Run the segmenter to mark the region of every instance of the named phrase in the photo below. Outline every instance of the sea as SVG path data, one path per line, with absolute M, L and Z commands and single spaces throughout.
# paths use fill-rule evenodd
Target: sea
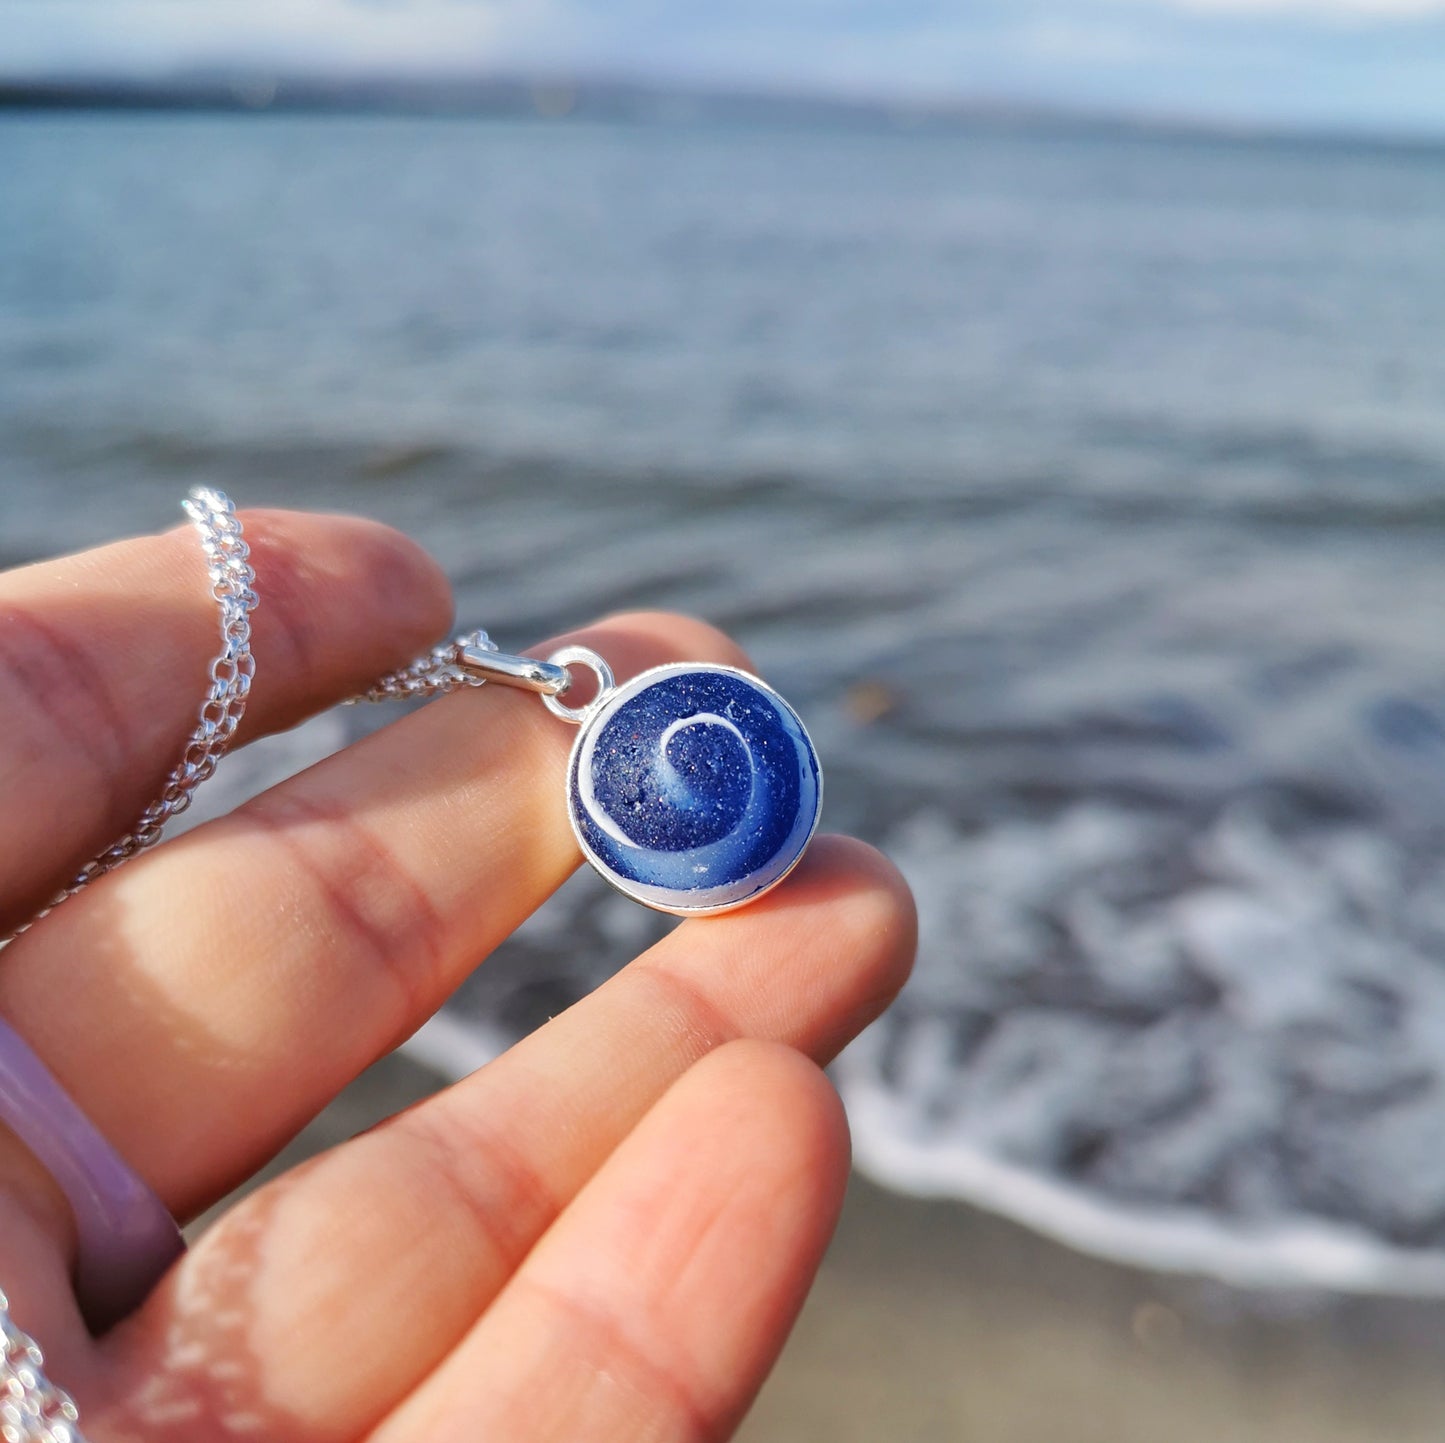
M 615 607 L 682 607 L 731 630 L 810 723 L 828 774 L 825 826 L 860 833 L 893 855 L 917 890 L 923 935 L 916 974 L 895 1007 L 835 1064 L 861 1168 L 885 1186 L 992 1208 L 1101 1255 L 1248 1285 L 1445 1293 L 1445 150 L 1314 140 L 973 125 L 533 121 L 459 117 L 11 113 L 0 116 L 0 561 L 8 565 L 172 522 L 188 485 L 220 484 L 241 502 L 352 509 L 402 525 L 432 548 L 455 581 L 461 618 L 514 647 Z M 590 989 L 667 925 L 579 874 L 408 1045 L 442 1070 L 461 1074 Z M 213 813 L 392 716 L 352 707 L 228 758 L 205 803 Z

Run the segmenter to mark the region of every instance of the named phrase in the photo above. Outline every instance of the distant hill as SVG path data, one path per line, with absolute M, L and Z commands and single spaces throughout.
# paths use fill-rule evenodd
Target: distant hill
M 689 120 L 782 121 L 906 125 L 999 119 L 1058 123 L 1073 118 L 1028 108 L 967 104 L 913 104 L 812 94 L 678 87 L 623 79 L 464 75 L 417 78 L 200 70 L 154 79 L 99 77 L 0 78 L 0 106 L 13 108 L 345 111 L 559 118 L 570 115 L 606 120 L 665 121 Z
M 849 126 L 898 130 L 1000 129 L 1008 131 L 1233 141 L 1267 140 L 1291 145 L 1324 140 L 1370 148 L 1439 149 L 1437 139 L 1312 134 L 1164 117 L 1087 112 L 1003 102 L 868 99 L 821 94 L 676 86 L 628 79 L 468 75 L 417 77 L 355 76 L 207 69 L 148 79 L 101 76 L 0 77 L 0 110 L 71 110 L 358 113 L 588 120 L 637 123 Z

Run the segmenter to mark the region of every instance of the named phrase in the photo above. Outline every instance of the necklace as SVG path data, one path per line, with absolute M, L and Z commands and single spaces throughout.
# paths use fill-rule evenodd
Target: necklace
M 543 662 L 469 645 L 461 661 L 474 676 L 537 691 L 551 713 L 580 727 L 567 766 L 566 795 L 572 828 L 585 859 L 614 887 L 650 908 L 679 915 L 718 914 L 747 904 L 777 885 L 799 861 L 818 824 L 822 793 L 821 769 L 806 729 L 792 706 L 758 678 L 737 668 L 706 663 L 676 663 L 653 668 L 618 686 L 605 660 L 585 647 L 566 647 Z M 570 667 L 590 668 L 597 680 L 596 694 L 586 706 L 570 707 L 558 699 L 572 688 Z
M 800 860 L 818 824 L 822 797 L 821 767 L 805 727 L 793 708 L 761 679 L 737 668 L 705 663 L 664 664 L 618 685 L 606 660 L 587 647 L 567 646 L 544 660 L 504 653 L 480 630 L 447 641 L 379 680 L 353 702 L 426 698 L 491 682 L 536 693 L 552 716 L 579 728 L 566 771 L 566 800 L 572 828 L 584 858 L 614 887 L 650 908 L 679 915 L 719 914 L 747 904 L 777 885 Z M 210 686 L 182 755 L 157 797 L 129 832 L 86 865 L 17 935 L 92 881 L 158 842 L 168 821 L 188 807 L 196 788 L 212 774 L 231 743 L 245 709 L 255 671 L 249 618 L 258 601 L 255 575 L 233 502 L 220 490 L 196 486 L 182 504 L 200 539 L 220 620 L 222 648 L 209 669 Z M 583 705 L 566 704 L 578 667 L 594 674 L 596 693 Z

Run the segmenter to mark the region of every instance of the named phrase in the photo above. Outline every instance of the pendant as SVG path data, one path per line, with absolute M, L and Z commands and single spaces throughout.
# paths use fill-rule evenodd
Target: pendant
M 488 679 L 537 691 L 552 714 L 579 726 L 567 768 L 567 804 L 573 830 L 585 858 L 612 886 L 650 908 L 677 915 L 712 915 L 747 905 L 777 885 L 800 860 L 819 822 L 823 780 L 815 749 L 800 718 L 785 700 L 758 678 L 737 668 L 705 663 L 677 663 L 656 667 L 616 686 L 605 660 L 585 647 L 566 647 L 546 660 L 511 656 L 477 646 L 462 652 L 461 665 Z M 585 666 L 597 676 L 597 695 L 584 707 L 569 707 L 559 699 L 572 685 L 571 666 Z

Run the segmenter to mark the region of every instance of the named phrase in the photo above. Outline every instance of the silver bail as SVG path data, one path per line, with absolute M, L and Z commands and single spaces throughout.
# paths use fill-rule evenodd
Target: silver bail
M 461 650 L 456 664 L 463 670 L 501 684 L 555 697 L 569 687 L 571 679 L 565 667 L 550 661 L 510 654 L 469 644 Z

